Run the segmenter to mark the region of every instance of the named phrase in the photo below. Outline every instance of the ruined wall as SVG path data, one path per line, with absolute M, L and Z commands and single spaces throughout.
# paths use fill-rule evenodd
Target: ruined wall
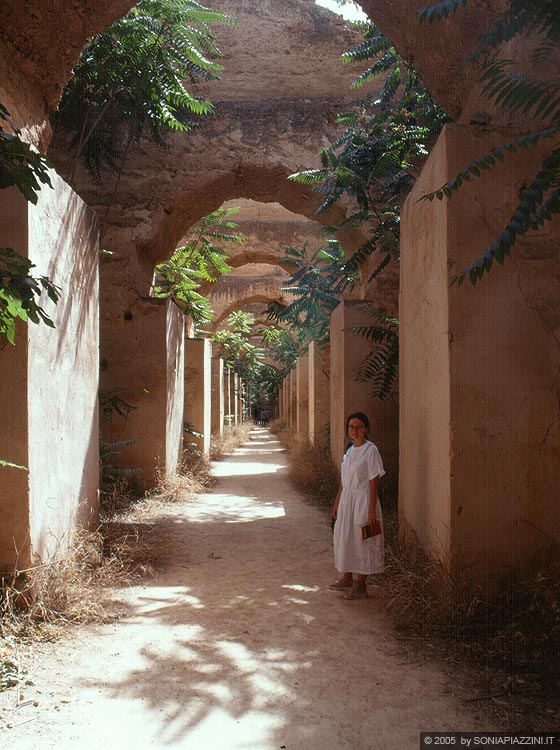
M 55 323 L 54 330 L 42 325 L 20 326 L 15 347 L 6 344 L 0 352 L 0 381 L 2 390 L 3 428 L 0 434 L 0 457 L 28 466 L 28 472 L 0 469 L 0 565 L 11 566 L 18 550 L 20 567 L 33 560 L 47 560 L 58 548 L 65 549 L 75 528 L 92 524 L 97 515 L 99 458 L 98 445 L 98 236 L 96 220 L 84 204 L 56 175 L 51 174 L 54 190 L 43 187 L 36 207 L 27 203 L 15 188 L 0 192 L 0 246 L 9 246 L 32 259 L 36 266 L 34 275 L 46 275 L 61 288 L 61 298 L 57 305 L 45 299 L 42 304 Z
M 220 278 L 212 287 L 208 295 L 214 311 L 213 323 L 217 326 L 224 321 L 231 312 L 246 304 L 261 302 L 269 302 L 276 301 L 282 304 L 288 304 L 292 297 L 288 294 L 281 291 L 281 287 L 287 283 L 290 275 L 278 267 L 265 264 L 249 264 L 240 267 Z
M 42 148 L 46 148 L 50 139 L 49 112 L 56 108 L 63 88 L 69 79 L 73 68 L 87 39 L 102 30 L 132 7 L 132 0 L 84 0 L 70 4 L 64 0 L 29 0 L 23 4 L 17 0 L 3 0 L 0 8 L 0 101 L 7 107 L 17 126 L 24 129 L 29 141 Z

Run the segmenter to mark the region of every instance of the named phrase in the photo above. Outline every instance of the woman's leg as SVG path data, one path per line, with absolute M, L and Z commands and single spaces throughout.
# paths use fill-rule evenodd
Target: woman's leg
M 339 579 L 329 586 L 330 589 L 337 590 L 350 588 L 353 584 L 352 572 L 343 572 Z
M 353 574 L 353 582 L 352 587 L 343 595 L 347 599 L 361 599 L 367 596 L 366 580 L 367 576 L 364 574 Z

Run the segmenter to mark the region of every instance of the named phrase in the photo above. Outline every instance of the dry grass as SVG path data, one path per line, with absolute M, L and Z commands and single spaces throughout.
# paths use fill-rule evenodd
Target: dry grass
M 292 437 L 292 443 L 287 440 L 282 441 L 288 448 L 288 461 L 291 479 L 295 486 L 320 505 L 332 506 L 339 484 L 339 475 L 333 466 L 330 454 L 327 450 L 322 450 L 299 441 L 294 441 Z
M 545 728 L 560 698 L 560 564 L 554 564 L 525 577 L 513 575 L 503 580 L 501 586 L 489 593 L 463 576 L 451 575 L 444 565 L 426 557 L 411 531 L 401 527 L 400 534 L 394 518 L 388 525 L 386 551 L 387 565 L 384 577 L 390 599 L 387 609 L 399 631 L 438 650 L 439 657 L 461 661 L 477 668 L 484 699 L 504 710 L 504 717 L 515 723 L 522 716 L 531 715 L 534 728 Z
M 384 585 L 389 601 L 386 609 L 408 646 L 452 663 L 454 671 L 461 664 L 475 670 L 479 699 L 500 712 L 500 717 L 507 725 L 546 730 L 551 729 L 559 712 L 560 692 L 560 564 L 550 564 L 529 577 L 510 576 L 491 594 L 462 576 L 452 576 L 444 565 L 427 557 L 411 530 L 398 522 L 396 492 L 389 486 L 382 497 L 386 546 L 386 572 L 375 580 Z M 308 497 L 329 506 L 335 494 L 338 478 L 328 456 L 293 441 L 293 431 L 277 420 L 270 427 L 287 448 L 292 480 Z
M 70 550 L 55 557 L 52 562 L 23 570 L 18 570 L 1 578 L 0 605 L 0 635 L 8 632 L 31 636 L 39 624 L 62 625 L 70 623 L 84 623 L 109 619 L 112 615 L 108 606 L 107 587 L 114 585 L 122 585 L 147 572 L 150 568 L 144 561 L 147 553 L 141 547 L 138 537 L 128 534 L 117 539 L 105 536 L 103 524 L 96 532 L 82 531 L 76 533 Z
M 241 444 L 248 441 L 250 432 L 253 428 L 253 424 L 250 420 L 234 426 L 226 426 L 222 435 L 212 435 L 210 454 L 212 459 L 219 459 L 221 456 L 231 454 Z
M 68 624 L 99 622 L 114 618 L 117 613 L 108 589 L 130 584 L 152 573 L 154 563 L 161 558 L 169 545 L 159 530 L 155 521 L 167 505 L 188 500 L 211 484 L 210 461 L 191 447 L 184 454 L 179 471 L 172 478 L 161 480 L 156 488 L 142 497 L 127 484 L 118 484 L 103 492 L 101 498 L 101 520 L 97 531 L 77 531 L 69 550 L 55 556 L 54 561 L 25 570 L 15 570 L 0 577 L 0 639 L 12 636 L 30 638 L 53 637 Z

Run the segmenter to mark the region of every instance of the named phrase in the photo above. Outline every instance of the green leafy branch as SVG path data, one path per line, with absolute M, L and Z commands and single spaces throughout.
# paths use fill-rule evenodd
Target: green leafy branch
M 511 0 L 505 11 L 494 23 L 488 33 L 481 35 L 477 47 L 469 59 L 474 63 L 486 56 L 482 64 L 479 82 L 483 85 L 482 92 L 494 106 L 530 117 L 541 126 L 537 129 L 472 160 L 458 175 L 436 190 L 422 197 L 430 200 L 450 198 L 465 183 L 494 168 L 498 161 L 503 161 L 505 153 L 536 147 L 542 139 L 557 138 L 560 131 L 560 81 L 556 79 L 543 79 L 521 74 L 515 61 L 488 54 L 490 50 L 496 50 L 519 35 L 537 35 L 539 39 L 533 59 L 534 63 L 543 63 L 557 47 L 560 40 L 560 21 L 557 2 L 535 3 L 531 0 Z M 461 285 L 467 277 L 474 286 L 490 271 L 495 261 L 501 265 L 510 254 L 517 239 L 531 229 L 537 231 L 546 222 L 551 221 L 560 210 L 560 147 L 555 143 L 548 155 L 544 157 L 528 187 L 524 189 L 512 215 L 497 237 L 476 260 L 451 279 L 451 284 Z M 449 1 L 428 6 L 419 10 L 420 20 L 440 20 L 467 2 L 458 3 Z
M 0 248 L 0 335 L 5 337 L 11 344 L 15 344 L 16 323 L 17 319 L 38 324 L 41 322 L 54 329 L 53 321 L 40 305 L 39 300 L 42 293 L 46 292 L 49 299 L 56 304 L 60 295 L 60 289 L 45 276 L 34 277 L 30 274 L 30 270 L 35 267 L 29 259 L 17 253 L 11 248 Z
M 30 203 L 36 204 L 42 185 L 52 186 L 48 172 L 50 165 L 45 156 L 35 150 L 21 138 L 21 132 L 14 124 L 5 108 L 0 103 L 0 190 L 14 185 Z
M 360 365 L 357 375 L 357 380 L 368 383 L 372 397 L 384 399 L 395 394 L 398 375 L 399 349 L 398 320 L 390 316 L 383 310 L 377 310 L 371 306 L 371 314 L 376 324 L 368 326 L 360 326 L 350 327 L 345 330 L 363 337 L 372 343 L 372 349 Z
M 238 225 L 228 218 L 239 211 L 239 207 L 219 209 L 202 218 L 197 226 L 191 230 L 189 242 L 175 250 L 170 260 L 156 266 L 153 293 L 155 298 L 171 299 L 187 314 L 191 317 L 197 326 L 203 326 L 212 320 L 213 312 L 209 299 L 200 292 L 202 281 L 215 282 L 220 276 L 231 270 L 231 266 L 227 263 L 228 251 L 222 244 L 236 244 L 246 241 L 242 234 L 235 233 Z
M 187 88 L 188 84 L 201 79 L 216 79 L 223 68 L 213 60 L 221 55 L 211 25 L 216 24 L 235 25 L 235 18 L 206 7 L 193 0 L 143 0 L 127 14 L 89 42 L 83 51 L 72 78 L 64 91 L 55 121 L 72 133 L 71 147 L 75 155 L 75 165 L 80 159 L 91 174 L 99 178 L 103 165 L 119 171 L 117 157 L 125 158 L 130 144 L 138 142 L 146 133 L 161 147 L 168 146 L 165 134 L 168 130 L 187 132 L 194 126 L 193 116 L 209 115 L 213 108 L 209 100 L 194 96 Z M 125 142 L 124 154 L 119 154 L 120 144 Z
M 375 63 L 353 82 L 354 88 L 378 76 L 384 77 L 380 93 L 363 97 L 351 110 L 337 116 L 337 123 L 346 127 L 340 136 L 320 154 L 322 168 L 297 172 L 289 178 L 312 187 L 325 194 L 317 213 L 326 211 L 343 198 L 350 197 L 357 209 L 339 225 L 326 228 L 330 233 L 363 225 L 368 227 L 369 237 L 346 262 L 345 270 L 351 275 L 377 250 L 383 256 L 369 279 L 375 278 L 393 259 L 399 258 L 400 222 L 400 207 L 415 183 L 418 160 L 426 157 L 429 145 L 440 131 L 446 117 L 424 87 L 418 74 L 396 51 L 388 38 L 381 34 L 373 23 L 355 24 L 364 31 L 364 41 L 342 55 L 346 62 L 374 59 Z

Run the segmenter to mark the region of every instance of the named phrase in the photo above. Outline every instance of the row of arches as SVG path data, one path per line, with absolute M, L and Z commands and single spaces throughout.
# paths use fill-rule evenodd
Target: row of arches
M 250 262 L 279 263 L 276 244 L 271 254 L 272 205 L 294 214 L 292 237 L 308 237 L 318 222 L 333 223 L 343 215 L 341 209 L 317 218 L 319 194 L 286 178 L 293 172 L 318 165 L 318 152 L 332 137 L 334 117 L 352 98 L 347 85 L 353 74 L 338 67 L 338 54 L 354 37 L 335 17 L 305 0 L 227 2 L 227 11 L 239 14 L 239 35 L 229 32 L 223 49 L 231 70 L 215 97 L 218 113 L 193 135 L 172 134 L 167 152 L 143 141 L 131 156 L 115 193 L 114 180 L 96 183 L 78 169 L 73 176 L 65 132 L 51 132 L 45 114 L 55 103 L 85 40 L 132 4 L 83 0 L 72 5 L 34 0 L 31 22 L 14 0 L 7 0 L 0 10 L 0 96 L 31 141 L 46 150 L 57 170 L 55 196 L 44 190 L 36 209 L 15 194 L 2 191 L 1 241 L 16 243 L 67 291 L 57 310 L 57 330 L 46 333 L 29 330 L 25 346 L 0 352 L 2 398 L 7 406 L 0 448 L 29 469 L 29 475 L 0 472 L 0 490 L 5 518 L 0 545 L 5 562 L 49 554 L 65 532 L 95 513 L 98 413 L 95 391 L 135 394 L 137 407 L 126 427 L 145 440 L 137 460 L 145 466 L 173 465 L 180 436 L 184 322 L 176 308 L 148 296 L 155 265 L 168 258 L 196 220 L 227 202 L 241 198 L 259 203 L 267 221 L 249 220 L 261 244 L 233 259 L 239 271 Z M 514 157 L 448 203 L 420 201 L 423 194 L 440 186 L 473 158 L 512 135 L 501 127 L 523 128 L 513 115 L 489 108 L 479 93 L 476 70 L 462 63 L 475 38 L 498 16 L 503 3 L 471 3 L 434 35 L 433 27 L 418 25 L 418 10 L 425 0 L 364 0 L 363 7 L 423 74 L 428 87 L 455 120 L 445 128 L 402 212 L 401 268 L 360 287 L 337 310 L 331 326 L 331 362 L 341 366 L 331 380 L 330 424 L 338 430 L 344 411 L 365 402 L 352 384 L 353 351 L 346 333 L 365 299 L 399 315 L 401 323 L 400 406 L 400 512 L 425 548 L 458 572 L 465 566 L 486 581 L 513 567 L 530 567 L 538 554 L 560 535 L 560 519 L 556 505 L 560 460 L 557 373 L 560 363 L 557 335 L 557 223 L 550 224 L 541 239 L 524 238 L 520 253 L 476 291 L 449 289 L 449 275 L 470 261 L 472 248 L 487 245 L 514 208 L 518 195 L 543 152 Z M 222 309 L 270 298 L 254 290 L 224 304 Z M 115 254 L 102 261 L 98 280 L 98 216 L 103 220 L 102 244 Z M 338 237 L 347 252 L 361 244 L 364 236 L 350 231 Z M 65 44 L 60 54 L 61 19 L 65 19 Z M 389 433 L 389 419 L 379 410 L 378 420 Z

